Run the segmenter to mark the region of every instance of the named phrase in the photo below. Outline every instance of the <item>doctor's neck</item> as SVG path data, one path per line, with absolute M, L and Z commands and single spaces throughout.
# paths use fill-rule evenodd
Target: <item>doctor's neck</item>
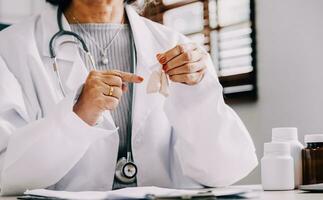
M 69 23 L 124 23 L 124 4 L 123 0 L 73 0 L 69 6 L 64 13 Z

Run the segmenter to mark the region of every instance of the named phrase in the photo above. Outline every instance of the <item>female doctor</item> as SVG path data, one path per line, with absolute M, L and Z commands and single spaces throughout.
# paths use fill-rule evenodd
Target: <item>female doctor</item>
M 217 79 L 210 56 L 184 36 L 165 27 L 139 16 L 128 2 L 120 0 L 49 0 L 51 4 L 42 13 L 10 27 L 0 33 L 0 180 L 1 195 L 21 194 L 27 189 L 46 188 L 71 191 L 92 190 L 108 190 L 131 186 L 146 186 L 151 185 L 174 188 L 187 188 L 207 186 L 215 187 L 229 185 L 246 176 L 258 164 L 253 143 L 245 127 L 237 115 L 223 102 L 222 89 Z M 55 34 L 60 31 L 69 31 L 68 34 Z

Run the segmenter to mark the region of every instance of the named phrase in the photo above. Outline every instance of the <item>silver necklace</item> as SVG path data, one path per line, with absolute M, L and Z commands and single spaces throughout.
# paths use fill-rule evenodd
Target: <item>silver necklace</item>
M 108 57 L 107 56 L 107 51 L 113 43 L 114 41 L 117 37 L 121 31 L 122 30 L 122 26 L 120 26 L 120 27 L 109 43 L 108 42 L 107 46 L 102 48 L 88 32 L 83 28 L 78 20 L 73 16 L 72 17 L 73 19 L 81 29 L 88 37 L 99 50 L 101 55 L 101 60 L 102 64 L 107 65 L 108 65 L 109 61 Z

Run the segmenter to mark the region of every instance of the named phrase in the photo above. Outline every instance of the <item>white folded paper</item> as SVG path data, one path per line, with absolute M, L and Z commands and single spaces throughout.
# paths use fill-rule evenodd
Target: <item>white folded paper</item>
M 240 195 L 251 191 L 247 189 L 219 188 L 202 189 L 190 190 L 181 190 L 164 188 L 156 187 L 150 186 L 152 187 L 131 187 L 118 190 L 110 191 L 92 191 L 76 192 L 58 191 L 43 189 L 27 190 L 24 194 L 28 196 L 35 196 L 47 198 L 55 198 L 69 200 L 102 200 L 109 199 L 113 200 L 130 199 L 141 199 L 148 198 L 152 199 L 155 197 L 167 197 L 172 198 L 176 197 L 187 198 L 195 197 L 218 196 L 225 196 Z
M 147 87 L 147 93 L 156 93 L 158 92 L 166 97 L 169 95 L 169 81 L 166 73 L 159 67 L 159 68 L 154 70 L 150 76 L 149 79 Z
M 89 191 L 79 192 L 57 191 L 44 189 L 28 190 L 23 194 L 28 195 L 46 197 L 63 199 L 84 200 L 98 200 L 111 199 L 115 200 L 124 199 L 142 199 L 147 197 L 147 195 L 165 196 L 166 195 L 181 195 L 196 194 L 196 191 L 190 190 L 180 190 L 163 188 L 153 187 L 130 187 L 123 189 L 103 192 L 99 191 Z

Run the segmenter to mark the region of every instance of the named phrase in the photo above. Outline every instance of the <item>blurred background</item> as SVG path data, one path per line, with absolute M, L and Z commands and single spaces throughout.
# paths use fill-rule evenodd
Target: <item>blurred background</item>
M 225 99 L 239 115 L 246 125 L 255 143 L 259 160 L 263 153 L 263 143 L 271 141 L 271 128 L 282 126 L 293 126 L 299 128 L 299 140 L 303 143 L 303 135 L 314 133 L 323 133 L 323 11 L 323 0 L 317 0 L 230 0 L 157 0 L 155 4 L 151 4 L 143 11 L 142 15 L 185 34 L 205 48 L 211 55 L 221 83 L 224 88 Z M 46 5 L 45 0 L 0 0 L 0 24 L 14 24 L 31 15 L 41 12 Z M 260 184 L 260 171 L 259 167 L 247 177 L 238 183 L 242 184 Z

